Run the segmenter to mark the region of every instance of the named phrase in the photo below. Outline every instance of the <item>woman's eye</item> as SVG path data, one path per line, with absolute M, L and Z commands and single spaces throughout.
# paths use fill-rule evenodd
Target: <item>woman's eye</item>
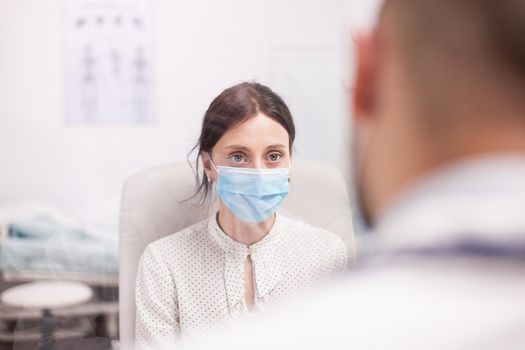
M 230 155 L 230 159 L 234 162 L 237 163 L 245 162 L 246 160 L 246 159 L 243 155 L 239 154 L 235 154 L 231 156 Z
M 277 153 L 273 153 L 269 155 L 268 158 L 270 161 L 275 162 L 279 161 L 281 157 L 281 155 Z

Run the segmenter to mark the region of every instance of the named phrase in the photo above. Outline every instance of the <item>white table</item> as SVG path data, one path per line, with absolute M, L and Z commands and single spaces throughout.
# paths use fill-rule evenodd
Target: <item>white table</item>
M 39 281 L 19 285 L 9 288 L 3 291 L 0 296 L 0 301 L 4 304 L 13 307 L 38 310 L 42 312 L 41 332 L 42 336 L 40 347 L 43 350 L 53 349 L 55 343 L 53 335 L 56 323 L 54 318 L 51 313 L 51 310 L 83 304 L 91 299 L 93 295 L 92 289 L 85 284 L 79 282 L 61 281 Z
M 81 304 L 90 300 L 93 294 L 91 288 L 85 284 L 77 282 L 61 281 L 40 281 L 36 282 L 26 283 L 6 289 L 0 296 L 0 301 L 5 304 L 13 307 L 30 308 L 38 309 L 42 310 L 47 309 L 52 309 Z

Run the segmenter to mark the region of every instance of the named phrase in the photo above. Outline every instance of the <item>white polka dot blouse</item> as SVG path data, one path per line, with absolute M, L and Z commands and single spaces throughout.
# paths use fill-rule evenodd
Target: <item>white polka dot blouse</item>
M 182 337 L 197 336 L 231 319 L 248 312 L 244 294 L 245 261 L 250 253 L 253 266 L 255 310 L 262 309 L 267 305 L 275 304 L 294 296 L 302 289 L 311 285 L 320 279 L 344 270 L 347 258 L 346 248 L 340 237 L 328 231 L 277 214 L 273 228 L 263 239 L 251 246 L 235 241 L 223 232 L 217 223 L 215 215 L 199 223 L 149 244 L 141 256 L 137 272 L 136 287 L 136 345 L 138 349 L 154 349 L 178 342 Z

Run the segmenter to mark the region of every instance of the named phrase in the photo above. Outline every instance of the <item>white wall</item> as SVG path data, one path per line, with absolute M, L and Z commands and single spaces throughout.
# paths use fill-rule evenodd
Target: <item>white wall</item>
M 317 158 L 332 163 L 348 174 L 348 117 L 346 97 L 342 88 L 344 80 L 348 81 L 348 22 L 365 24 L 377 1 L 310 0 L 199 0 L 185 1 L 155 0 L 154 57 L 155 84 L 154 105 L 156 123 L 145 126 L 66 126 L 64 122 L 63 17 L 63 0 L 1 0 L 0 5 L 0 205 L 26 198 L 35 198 L 72 211 L 118 194 L 123 181 L 128 175 L 147 166 L 183 159 L 197 138 L 202 116 L 211 100 L 223 89 L 240 81 L 258 79 L 283 95 L 294 115 L 299 133 L 296 148 L 300 156 Z

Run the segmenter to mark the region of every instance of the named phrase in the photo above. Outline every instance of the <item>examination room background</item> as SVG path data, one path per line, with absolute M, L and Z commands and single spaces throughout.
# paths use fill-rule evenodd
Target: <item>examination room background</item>
M 119 192 L 124 179 L 131 174 L 148 166 L 184 159 L 197 137 L 202 116 L 212 98 L 226 87 L 241 81 L 255 79 L 270 86 L 284 97 L 291 109 L 296 121 L 298 132 L 296 156 L 322 160 L 336 166 L 348 177 L 348 119 L 346 90 L 351 77 L 347 58 L 350 48 L 349 23 L 356 27 L 370 19 L 375 1 L 312 0 L 262 1 L 225 0 L 217 1 L 178 1 L 158 0 L 153 2 L 152 54 L 153 58 L 152 123 L 132 125 L 106 124 L 84 125 L 66 124 L 65 119 L 63 6 L 66 0 L 1 0 L 0 8 L 0 206 L 22 201 L 34 201 L 56 207 L 68 213 L 89 212 L 91 216 L 104 216 L 108 225 L 115 225 Z
M 226 88 L 243 81 L 258 81 L 269 86 L 283 97 L 294 116 L 297 132 L 294 156 L 322 161 L 340 169 L 349 186 L 351 182 L 350 155 L 350 97 L 354 58 L 350 33 L 368 27 L 376 14 L 379 0 L 191 0 L 0 0 L 0 255 L 0 296 L 19 286 L 31 286 L 32 273 L 43 276 L 72 273 L 78 281 L 89 284 L 94 296 L 84 308 L 63 322 L 67 327 L 75 325 L 90 339 L 103 340 L 98 346 L 86 342 L 87 348 L 118 348 L 118 215 L 122 185 L 127 177 L 148 167 L 184 160 L 197 140 L 203 115 L 213 98 Z M 80 77 L 85 72 L 71 68 L 71 52 L 78 48 L 89 59 L 91 42 L 77 42 L 68 25 L 85 26 L 85 18 L 69 15 L 70 6 L 101 6 L 112 10 L 111 6 L 125 8 L 126 4 L 134 4 L 149 10 L 148 21 L 135 24 L 146 28 L 141 39 L 146 46 L 136 52 L 148 69 L 148 119 L 140 121 L 103 120 L 78 122 L 71 116 L 72 76 Z M 40 314 L 18 313 L 16 306 L 0 303 L 0 350 L 39 340 Z M 88 19 L 93 28 L 103 25 L 101 15 L 91 13 Z M 111 12 L 112 25 L 121 20 Z

